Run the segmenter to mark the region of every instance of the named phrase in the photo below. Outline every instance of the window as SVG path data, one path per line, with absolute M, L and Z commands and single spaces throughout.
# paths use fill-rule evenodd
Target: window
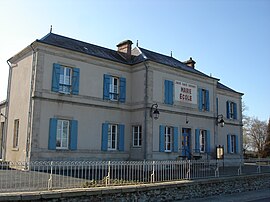
M 118 100 L 119 92 L 119 78 L 115 77 L 111 77 L 110 86 L 110 93 L 109 91 L 110 95 L 110 100 L 118 101 L 116 100 Z
M 52 90 L 53 92 L 57 92 L 65 94 L 71 94 L 78 95 L 79 91 L 80 70 L 79 68 L 73 68 L 69 67 L 54 63 L 53 67 L 52 82 Z
M 101 146 L 101 150 L 104 151 L 113 150 L 124 151 L 124 125 L 120 124 L 116 124 L 104 123 L 102 125 L 102 135 Z
M 233 102 L 229 101 L 227 101 L 227 118 L 230 119 L 237 119 L 237 104 Z
M 172 146 L 172 129 L 171 127 L 167 127 L 166 125 L 165 130 L 165 152 L 171 152 Z
M 179 148 L 178 147 L 178 129 L 177 127 L 173 127 L 160 125 L 159 143 L 160 143 L 159 147 L 159 151 L 162 152 L 178 152 Z
M 70 94 L 71 92 L 71 87 L 72 69 L 68 67 L 61 66 L 60 68 L 60 72 L 59 87 L 59 92 L 65 93 L 66 94 Z
M 116 150 L 117 148 L 118 131 L 118 127 L 117 125 L 109 124 L 108 131 L 108 150 Z
M 70 128 L 69 124 L 70 125 L 68 120 L 58 120 L 57 123 L 57 127 L 56 144 L 56 149 L 68 149 L 68 144 L 69 138 Z
M 231 154 L 238 153 L 238 137 L 235 135 L 228 134 L 227 137 L 227 145 L 228 153 L 233 153 Z
M 164 83 L 164 95 L 165 93 L 164 97 L 165 99 L 164 98 L 164 103 L 167 104 L 173 105 L 173 81 L 167 80 L 165 80 Z
M 206 134 L 206 130 L 200 130 L 200 152 L 204 153 L 205 151 L 206 153 L 206 144 L 207 146 L 206 141 L 207 139 Z
M 210 142 L 210 130 L 208 130 L 196 129 L 195 132 L 195 152 L 198 153 L 209 153 L 211 149 Z
M 103 99 L 105 100 L 118 101 L 124 103 L 126 98 L 126 79 L 122 77 L 117 77 L 105 74 L 104 74 L 103 93 Z
M 18 144 L 19 132 L 19 119 L 15 119 L 17 120 L 14 120 L 14 127 L 13 142 L 13 148 L 18 148 Z
M 199 110 L 202 111 L 209 111 L 209 91 L 205 89 L 200 89 L 200 88 L 198 89 L 199 93 Z
M 141 147 L 142 143 L 142 126 L 138 125 L 139 126 L 134 126 L 132 127 L 133 141 L 133 147 Z
M 68 120 L 53 118 L 50 119 L 49 134 L 49 138 L 48 149 L 51 150 L 68 150 L 66 149 L 72 150 L 76 150 L 77 148 L 78 125 L 78 120 Z

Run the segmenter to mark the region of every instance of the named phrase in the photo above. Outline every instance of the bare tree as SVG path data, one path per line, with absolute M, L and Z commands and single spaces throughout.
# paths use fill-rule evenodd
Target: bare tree
M 270 157 L 270 117 L 268 122 L 267 129 L 267 135 L 264 147 L 263 157 Z
M 257 118 L 253 118 L 247 117 L 244 123 L 243 132 L 244 130 L 245 136 L 244 141 L 246 141 L 246 145 L 244 146 L 249 148 L 247 149 L 257 152 L 259 156 L 262 156 L 264 147 L 265 145 L 267 133 L 267 125 L 266 121 L 261 121 Z

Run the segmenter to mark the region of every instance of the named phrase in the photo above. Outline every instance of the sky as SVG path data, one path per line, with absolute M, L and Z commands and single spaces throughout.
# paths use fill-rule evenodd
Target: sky
M 6 100 L 8 73 L 8 66 L 6 61 L 34 41 L 48 34 L 52 25 L 52 32 L 58 34 L 115 50 L 118 43 L 127 39 L 132 40 L 135 46 L 138 39 L 139 46 L 168 56 L 172 53 L 173 57 L 181 61 L 185 61 L 192 57 L 196 62 L 196 69 L 221 80 L 220 82 L 237 91 L 244 93 L 243 100 L 247 108 L 245 114 L 267 122 L 270 117 L 270 94 L 268 88 L 270 73 L 270 0 L 264 0 L 147 0 L 128 0 L 56 0 L 37 1 L 33 0 L 0 0 L 0 100 Z

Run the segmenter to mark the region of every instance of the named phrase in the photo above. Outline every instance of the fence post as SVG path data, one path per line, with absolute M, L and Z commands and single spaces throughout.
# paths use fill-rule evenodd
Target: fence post
M 238 175 L 241 175 L 242 173 L 242 160 L 240 160 L 240 165 L 238 171 Z
M 50 170 L 51 168 L 49 177 L 48 182 L 48 190 L 52 190 L 53 185 L 52 181 L 53 183 L 53 161 L 51 161 L 50 166 Z
M 155 161 L 153 161 L 152 171 L 151 178 L 151 183 L 154 183 L 155 181 Z
M 187 160 L 186 162 L 188 166 L 188 169 L 186 175 L 186 179 L 189 179 L 190 181 L 191 175 L 191 164 L 190 160 Z
M 110 160 L 108 163 L 108 174 L 105 178 L 105 182 L 106 186 L 110 184 Z
M 260 156 L 258 160 L 257 163 L 258 161 L 257 173 L 261 173 L 261 161 Z

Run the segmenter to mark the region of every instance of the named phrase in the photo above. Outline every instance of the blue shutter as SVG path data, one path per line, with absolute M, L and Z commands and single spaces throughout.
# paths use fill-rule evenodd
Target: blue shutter
M 227 153 L 230 153 L 231 149 L 231 136 L 229 133 L 227 136 Z
M 70 150 L 77 150 L 77 145 L 78 129 L 78 121 L 76 120 L 72 120 L 71 122 L 71 126 L 70 141 Z
M 169 104 L 172 105 L 173 103 L 173 81 L 165 80 L 164 83 L 164 91 L 165 95 L 164 93 L 165 98 L 164 102 L 165 104 Z
M 237 104 L 235 103 L 233 103 L 233 108 L 234 116 L 233 114 L 235 120 L 236 118 L 237 120 Z
M 174 152 L 178 152 L 178 127 L 174 127 L 173 129 L 174 135 L 173 142 L 174 140 L 174 145 L 173 150 Z
M 169 81 L 169 104 L 173 105 L 173 81 Z
M 105 100 L 109 100 L 110 98 L 109 94 L 110 90 L 110 88 L 111 76 L 109 75 L 104 74 L 104 79 L 103 83 L 104 81 L 103 85 L 104 83 L 103 88 L 103 99 Z
M 195 132 L 195 152 L 200 152 L 200 129 L 196 129 Z
M 103 151 L 107 151 L 108 147 L 108 123 L 103 123 L 102 126 L 102 135 L 101 150 Z
M 206 148 L 207 153 L 210 153 L 211 149 L 211 145 L 210 134 L 210 130 L 207 130 L 206 133 L 206 138 L 207 136 L 206 141 L 206 145 L 207 143 Z
M 206 111 L 210 111 L 210 103 L 209 100 L 210 102 L 209 95 L 209 90 L 206 90 Z
M 226 106 L 227 110 L 227 117 L 229 120 L 230 116 L 230 102 L 228 101 L 226 102 L 227 108 Z
M 198 88 L 199 99 L 198 102 L 199 100 L 198 107 L 201 112 L 202 110 L 202 95 L 203 97 L 202 93 L 202 89 L 200 88 Z
M 239 148 L 238 141 L 238 137 L 239 136 L 235 135 L 235 153 L 239 153 Z
M 48 149 L 51 150 L 55 150 L 56 148 L 56 141 L 57 125 L 57 120 L 56 118 L 52 118 L 50 119 L 49 130 L 49 134 Z
M 58 64 L 54 63 L 53 66 L 52 81 L 52 85 L 51 90 L 54 92 L 59 92 L 59 87 L 60 71 L 61 67 L 60 64 Z
M 160 145 L 159 146 L 159 150 L 160 152 L 164 152 L 165 150 L 165 133 L 164 135 L 165 130 L 165 126 L 160 125 L 160 129 L 159 134 L 160 132 L 159 137 L 159 141 Z
M 123 103 L 125 102 L 126 98 L 126 78 L 122 78 L 121 76 L 120 81 L 120 92 L 119 101 Z
M 79 94 L 79 90 L 80 74 L 80 69 L 78 68 L 73 68 L 72 77 L 72 94 L 77 95 Z
M 124 134 L 125 126 L 123 125 L 119 125 L 119 146 L 118 147 L 119 151 L 124 151 Z

